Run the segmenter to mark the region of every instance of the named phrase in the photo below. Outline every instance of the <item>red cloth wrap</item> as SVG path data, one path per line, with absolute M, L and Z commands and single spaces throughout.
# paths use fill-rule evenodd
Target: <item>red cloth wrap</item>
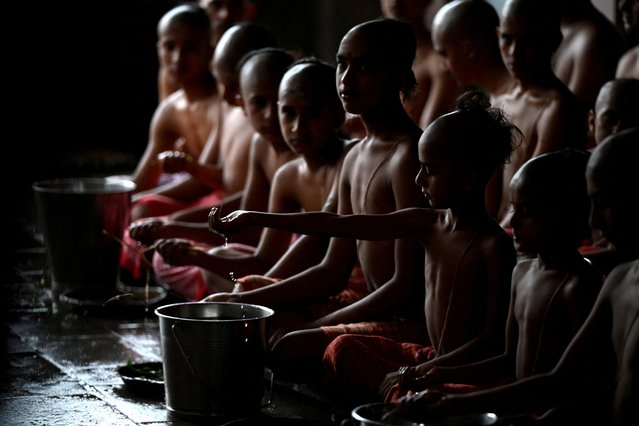
M 378 389 L 387 374 L 397 370 L 403 366 L 416 365 L 434 358 L 435 352 L 432 346 L 425 346 L 419 343 L 400 343 L 391 336 L 412 337 L 412 341 L 423 341 L 427 335 L 425 326 L 407 322 L 403 323 L 388 322 L 384 323 L 363 323 L 359 334 L 345 334 L 335 337 L 326 349 L 323 359 L 326 380 L 329 385 L 345 389 L 350 389 L 368 399 L 380 399 Z M 355 331 L 352 327 L 349 331 Z M 367 324 L 369 329 L 365 330 Z

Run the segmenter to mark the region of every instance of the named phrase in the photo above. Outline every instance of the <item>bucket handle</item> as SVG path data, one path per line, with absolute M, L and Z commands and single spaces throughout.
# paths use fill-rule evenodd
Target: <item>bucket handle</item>
M 266 372 L 267 370 L 269 374 L 269 378 L 268 397 L 264 402 L 263 400 L 261 407 L 264 408 L 268 407 L 271 404 L 273 395 L 274 381 L 274 373 L 269 369 L 265 369 Z
M 176 327 L 180 323 L 172 323 L 171 329 L 173 336 L 182 355 L 186 362 L 189 369 L 194 377 L 205 390 L 218 397 L 221 393 L 209 383 L 202 380 L 202 376 L 198 375 L 190 361 L 182 345 L 177 332 Z M 266 408 L 271 404 L 272 400 L 274 384 L 274 374 L 269 368 L 270 378 L 269 376 L 268 398 L 261 405 L 262 408 Z
M 203 381 L 201 376 L 196 372 L 187 355 L 182 345 L 177 333 L 176 326 L 180 323 L 172 323 L 171 330 L 176 342 L 179 349 L 183 357 L 186 362 L 189 369 L 194 377 L 204 389 L 205 389 L 215 396 L 219 396 L 220 392 L 214 387 L 210 383 Z

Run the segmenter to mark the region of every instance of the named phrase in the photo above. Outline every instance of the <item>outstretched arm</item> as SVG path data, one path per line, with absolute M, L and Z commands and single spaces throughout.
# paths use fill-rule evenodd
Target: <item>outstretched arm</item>
M 300 234 L 325 236 L 366 240 L 384 240 L 409 237 L 414 237 L 421 233 L 430 220 L 434 220 L 436 214 L 434 210 L 418 208 L 409 208 L 386 214 L 366 215 L 357 214 L 349 215 L 342 215 L 326 212 L 282 213 L 281 214 L 239 210 L 220 218 L 219 209 L 213 208 L 209 215 L 209 230 L 224 236 L 230 236 L 245 228 L 258 226 L 278 229 Z
M 208 230 L 205 223 L 198 223 L 168 220 L 166 221 L 158 219 L 149 219 L 139 221 L 131 225 L 129 229 L 131 238 L 149 246 L 153 244 L 156 240 L 172 238 L 183 238 L 213 245 L 218 245 L 224 242 L 217 236 L 212 234 Z

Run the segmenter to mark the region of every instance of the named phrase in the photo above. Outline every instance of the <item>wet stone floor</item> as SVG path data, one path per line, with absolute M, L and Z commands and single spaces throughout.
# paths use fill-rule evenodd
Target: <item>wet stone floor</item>
M 34 223 L 34 212 L 32 208 L 20 217 L 18 237 L 13 252 L 3 256 L 3 329 L 4 338 L 2 379 L 0 383 L 0 425 L 179 425 L 202 424 L 255 425 L 340 425 L 339 417 L 329 403 L 300 388 L 275 381 L 271 393 L 265 380 L 266 394 L 272 397 L 259 414 L 245 417 L 190 419 L 180 418 L 169 412 L 165 406 L 163 388 L 139 389 L 124 381 L 118 370 L 129 363 L 161 362 L 159 323 L 153 306 L 110 312 L 78 309 L 53 300 L 49 283 L 46 253 Z M 157 304 L 174 303 L 168 296 Z

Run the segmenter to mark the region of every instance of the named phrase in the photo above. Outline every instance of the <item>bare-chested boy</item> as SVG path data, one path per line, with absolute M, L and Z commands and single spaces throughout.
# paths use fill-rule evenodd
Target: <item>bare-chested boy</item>
M 612 22 L 592 4 L 592 0 L 561 0 L 554 3 L 554 7 L 561 8 L 561 30 L 563 38 L 553 57 L 553 69 L 558 78 L 563 81 L 575 95 L 583 111 L 586 112 L 593 108 L 599 88 L 607 81 L 614 78 L 618 61 L 627 48 L 626 41 L 616 25 Z M 589 148 L 594 146 L 594 140 L 590 140 Z
M 277 111 L 278 91 L 280 80 L 293 60 L 292 56 L 282 49 L 272 48 L 264 48 L 249 52 L 239 63 L 240 83 L 240 96 L 239 100 L 254 131 L 251 147 L 249 173 L 240 205 L 261 211 L 267 211 L 273 177 L 280 166 L 298 156 L 282 138 Z M 165 262 L 157 252 L 153 261 L 155 277 L 169 286 L 177 293 L 191 300 L 200 299 L 209 293 L 198 268 L 185 266 L 172 266 Z M 157 248 L 158 252 L 170 259 L 182 260 L 185 252 L 191 249 L 191 245 L 182 240 L 159 240 Z M 251 233 L 245 233 L 240 241 L 250 244 L 249 247 L 237 246 L 237 250 L 252 251 L 260 236 L 260 230 L 256 229 Z M 131 230 L 133 238 L 143 239 L 147 244 L 149 235 L 148 230 L 157 231 L 153 224 L 149 224 L 147 229 Z M 151 232 L 156 239 L 159 232 Z M 175 265 L 184 265 L 181 261 Z
M 463 88 L 476 87 L 490 93 L 491 101 L 496 107 L 501 106 L 495 101 L 514 89 L 516 81 L 504 65 L 495 28 L 499 26 L 499 15 L 491 4 L 482 0 L 455 0 L 444 5 L 437 11 L 432 24 L 432 36 L 434 49 L 443 57 L 446 67 Z M 502 189 L 500 178 L 502 171 L 500 167 L 487 190 L 487 208 L 492 215 L 497 216 L 499 198 Z
M 433 47 L 443 58 L 446 67 L 458 81 L 462 88 L 477 87 L 489 93 L 492 101 L 497 97 L 511 91 L 515 85 L 515 79 L 508 71 L 503 62 L 495 29 L 499 26 L 499 15 L 491 4 L 482 0 L 455 0 L 441 7 L 434 17 L 432 25 L 432 33 Z
M 429 390 L 398 401 L 405 411 L 430 420 L 443 415 L 473 413 L 490 411 L 502 416 L 524 414 L 537 409 L 573 401 L 576 407 L 567 421 L 548 424 L 601 424 L 621 426 L 631 426 L 639 423 L 639 294 L 639 221 L 639 205 L 627 189 L 634 187 L 639 180 L 639 170 L 636 166 L 636 160 L 639 156 L 639 128 L 633 128 L 611 135 L 594 149 L 588 163 L 586 177 L 591 203 L 590 225 L 594 229 L 600 229 L 625 257 L 622 261 L 607 277 L 590 314 L 552 371 L 488 390 L 457 395 L 436 393 Z
M 276 45 L 276 40 L 266 28 L 254 23 L 245 23 L 232 26 L 221 38 L 214 53 L 214 71 L 222 100 L 221 104 L 219 126 L 210 134 L 200 161 L 187 161 L 184 169 L 194 174 L 191 177 L 137 194 L 133 198 L 130 232 L 134 233 L 134 239 L 127 231 L 124 236 L 127 246 L 123 248 L 120 263 L 121 276 L 125 280 L 143 280 L 143 272 L 148 271 L 142 257 L 128 246 L 137 244 L 136 239 L 150 245 L 158 238 L 180 237 L 213 244 L 221 244 L 222 240 L 208 231 L 207 217 L 211 207 L 221 201 L 230 209 L 238 208 L 241 204 L 249 169 L 250 148 L 254 130 L 238 101 L 238 73 L 237 66 L 242 57 L 253 50 Z M 212 190 L 211 183 L 222 186 Z M 256 243 L 257 237 L 252 240 L 246 243 Z
M 332 238 L 324 259 L 318 264 L 294 276 L 263 288 L 237 293 L 217 293 L 204 300 L 231 301 L 262 304 L 279 308 L 277 315 L 296 308 L 303 309 L 308 302 L 325 301 L 327 297 L 337 294 L 345 288 L 354 267 L 359 262 L 371 294 L 337 311 L 311 312 L 304 323 L 288 323 L 286 328 L 273 332 L 272 343 L 287 330 L 298 329 L 278 342 L 274 354 L 281 372 L 306 380 L 321 373 L 321 360 L 325 348 L 336 335 L 352 330 L 367 333 L 401 333 L 410 341 L 424 341 L 425 335 L 422 309 L 423 291 L 423 251 L 417 241 L 410 239 L 371 242 Z M 352 28 L 342 39 L 337 54 L 337 88 L 345 110 L 360 115 L 368 135 L 346 154 L 339 181 L 337 208 L 340 213 L 388 213 L 402 208 L 424 206 L 424 199 L 413 180 L 418 171 L 417 144 L 422 131 L 407 114 L 401 102 L 399 93 L 411 90 L 416 83 L 412 68 L 415 52 L 415 37 L 407 23 L 391 19 L 367 21 Z M 401 328 L 392 319 L 404 318 Z
M 632 78 L 639 79 L 639 0 L 619 0 L 617 4 L 618 18 L 620 22 L 629 47 L 619 60 L 617 65 L 615 78 Z
M 185 179 L 133 195 L 132 222 L 141 218 L 163 216 L 193 207 L 198 207 L 194 211 L 188 210 L 177 215 L 177 219 L 184 220 L 205 222 L 211 206 L 219 202 L 223 197 L 236 196 L 239 205 L 240 192 L 244 187 L 249 168 L 248 162 L 251 139 L 254 131 L 238 103 L 238 79 L 237 64 L 246 53 L 259 48 L 276 46 L 276 41 L 271 33 L 264 27 L 254 23 L 242 23 L 234 26 L 225 32 L 215 49 L 213 69 L 223 102 L 218 112 L 218 126 L 209 134 L 205 149 L 198 161 L 183 161 L 183 168 L 192 174 Z M 172 158 L 176 163 L 180 158 Z
M 209 64 L 213 54 L 213 48 L 211 44 L 210 21 L 205 11 L 196 5 L 181 5 L 172 9 L 161 18 L 158 24 L 158 47 L 160 54 L 171 57 L 171 63 L 167 65 L 167 70 L 180 84 L 181 88 L 159 104 L 152 119 L 149 143 L 132 176 L 137 185 L 136 192 L 141 192 L 156 187 L 163 172 L 162 163 L 158 157 L 163 151 L 174 151 L 176 142 L 181 141 L 184 154 L 197 159 L 201 155 L 211 132 L 219 126 L 219 114 L 220 104 L 216 81 L 209 68 Z
M 268 212 L 292 212 L 321 210 L 331 190 L 333 181 L 339 170 L 347 147 L 346 141 L 338 138 L 337 133 L 344 119 L 344 112 L 335 88 L 335 68 L 325 63 L 312 59 L 305 59 L 294 64 L 283 77 L 279 89 L 279 119 L 283 135 L 292 150 L 302 156 L 282 165 L 273 176 Z M 159 242 L 158 251 L 167 263 L 174 265 L 195 265 L 201 269 L 209 294 L 218 291 L 231 291 L 235 283 L 228 277 L 231 272 L 234 277 L 265 273 L 285 253 L 291 242 L 291 233 L 267 228 L 263 233 L 254 253 L 240 253 L 225 246 L 215 248 L 206 252 L 199 250 L 189 250 L 190 243 L 177 241 Z
M 582 113 L 575 96 L 568 88 L 553 72 L 551 65 L 551 58 L 561 39 L 559 14 L 552 0 L 506 0 L 502 12 L 502 18 L 498 32 L 500 47 L 504 63 L 517 82 L 513 90 L 495 100 L 524 135 L 523 143 L 514 151 L 509 163 L 505 165 L 501 178 L 501 191 L 494 191 L 494 200 L 489 200 L 490 205 L 497 205 L 496 218 L 504 227 L 508 226 L 510 202 L 509 185 L 513 175 L 528 159 L 543 153 L 560 150 L 566 147 L 585 149 L 587 141 L 587 129 L 585 112 Z
M 454 105 L 455 100 L 459 94 L 460 89 L 455 80 L 446 72 L 441 59 L 433 48 L 429 29 L 430 23 L 425 23 L 426 11 L 432 8 L 433 0 L 380 0 L 380 6 L 384 16 L 407 22 L 413 30 L 417 41 L 417 48 L 413 68 L 417 82 L 417 90 L 402 99 L 409 116 L 424 129 L 428 124 L 441 115 L 450 111 Z
M 608 81 L 600 89 L 594 109 L 588 112 L 589 129 L 597 144 L 601 143 L 606 138 L 613 134 L 626 129 L 639 126 L 639 104 L 634 100 L 639 99 L 639 80 L 631 78 L 621 78 Z M 584 244 L 580 250 L 604 276 L 617 264 L 615 249 L 598 230 L 594 230 L 589 244 Z
M 395 238 L 418 238 L 425 249 L 425 302 L 423 306 L 428 330 L 428 346 L 381 333 L 368 333 L 364 337 L 356 327 L 338 326 L 344 334 L 335 337 L 330 327 L 324 333 L 335 338 L 328 346 L 324 355 L 325 367 L 337 377 L 341 385 L 348 387 L 352 398 L 379 399 L 377 391 L 385 375 L 403 365 L 415 365 L 430 359 L 437 365 L 474 360 L 498 353 L 503 347 L 503 331 L 505 327 L 511 274 L 516 259 L 512 240 L 487 212 L 484 201 L 486 185 L 495 169 L 506 160 L 512 149 L 517 131 L 496 109 L 488 109 L 488 100 L 482 93 L 462 99 L 457 110 L 438 119 L 427 128 L 419 142 L 420 170 L 415 179 L 431 209 L 408 208 L 386 213 L 363 214 L 353 211 L 339 215 L 324 212 L 300 214 L 267 215 L 256 212 L 236 212 L 228 217 L 213 221 L 213 226 L 222 233 L 247 222 L 293 230 L 297 232 L 369 240 L 391 240 Z M 279 345 L 307 345 L 303 332 L 293 332 L 284 336 L 273 349 L 273 357 L 283 356 Z M 300 361 L 287 352 L 285 361 L 294 364 Z
M 427 371 L 407 371 L 403 379 L 414 392 L 445 383 L 462 383 L 490 387 L 552 370 L 590 312 L 601 287 L 602 277 L 576 250 L 590 232 L 588 224 L 589 206 L 585 175 L 588 152 L 569 150 L 544 154 L 527 161 L 511 180 L 511 198 L 514 211 L 511 221 L 517 250 L 523 253 L 537 253 L 537 258 L 520 261 L 513 271 L 509 315 L 506 330 L 506 348 L 503 354 L 470 364 L 447 367 L 434 367 Z

